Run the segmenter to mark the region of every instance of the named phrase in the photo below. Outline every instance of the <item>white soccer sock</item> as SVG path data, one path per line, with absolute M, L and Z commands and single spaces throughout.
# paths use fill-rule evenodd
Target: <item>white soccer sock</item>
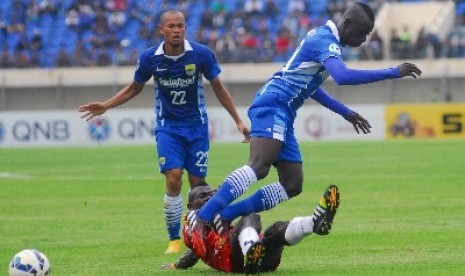
M 230 185 L 232 189 L 230 191 L 234 200 L 238 198 L 245 193 L 252 183 L 256 183 L 257 179 L 256 175 L 253 169 L 250 166 L 246 165 L 237 169 L 230 174 L 225 180 Z
M 181 195 L 182 194 L 180 194 L 176 196 L 170 196 L 166 194 L 165 193 L 164 200 L 164 216 L 166 225 L 168 229 L 169 229 L 173 227 L 177 227 L 178 223 L 180 226 L 181 217 L 182 219 L 183 207 L 183 199 Z M 170 233 L 170 236 L 175 235 L 179 235 L 179 233 Z
M 241 249 L 244 256 L 250 247 L 253 243 L 259 240 L 259 236 L 257 232 L 254 228 L 250 227 L 245 227 L 247 228 L 242 229 L 240 233 L 238 238 Z
M 297 217 L 291 220 L 285 232 L 285 239 L 289 244 L 293 245 L 298 243 L 305 237 L 309 235 L 313 232 L 313 227 L 314 223 L 313 220 L 313 216 L 307 216 L 305 217 Z

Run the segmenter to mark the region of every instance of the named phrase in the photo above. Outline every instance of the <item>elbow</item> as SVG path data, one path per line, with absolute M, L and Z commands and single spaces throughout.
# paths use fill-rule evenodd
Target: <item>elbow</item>
M 340 76 L 334 77 L 333 76 L 334 82 L 338 85 L 348 85 L 352 84 L 349 76 L 347 75 L 349 74 L 341 74 Z

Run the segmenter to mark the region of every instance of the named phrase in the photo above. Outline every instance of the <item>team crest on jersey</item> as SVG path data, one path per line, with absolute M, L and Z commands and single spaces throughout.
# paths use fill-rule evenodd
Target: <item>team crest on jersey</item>
M 221 249 L 225 246 L 226 240 L 222 237 L 218 235 L 215 238 L 215 248 Z
M 195 73 L 196 69 L 196 65 L 194 64 L 186 64 L 185 67 L 186 74 L 189 76 L 193 76 Z
M 329 49 L 327 49 L 331 52 L 333 52 L 339 55 L 341 55 L 341 48 L 335 43 L 333 43 L 329 45 Z
M 164 165 L 166 162 L 166 161 L 165 157 L 160 157 L 159 159 L 159 163 L 160 165 Z

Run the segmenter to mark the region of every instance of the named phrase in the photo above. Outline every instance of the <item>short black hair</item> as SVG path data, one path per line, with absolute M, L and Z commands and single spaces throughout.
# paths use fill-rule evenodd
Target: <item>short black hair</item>
M 375 16 L 374 12 L 371 7 L 367 4 L 363 2 L 358 2 L 354 3 L 356 4 L 363 8 L 366 13 L 372 22 L 376 21 L 375 20 Z
M 202 186 L 209 186 L 209 184 L 207 182 L 203 181 L 195 185 L 195 187 L 194 187 L 189 191 L 188 196 L 188 202 L 191 203 L 193 202 L 194 198 L 194 193 L 192 191 L 196 188 Z

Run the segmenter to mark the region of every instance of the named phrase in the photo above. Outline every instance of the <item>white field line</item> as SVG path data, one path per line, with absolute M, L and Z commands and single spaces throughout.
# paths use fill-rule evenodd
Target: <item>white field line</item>
M 27 174 L 8 172 L 0 172 L 0 179 L 45 179 L 68 180 L 100 180 L 98 179 L 113 180 L 157 180 L 159 177 L 149 175 L 141 176 L 98 176 L 72 175 L 61 175 L 39 176 L 32 176 Z
M 0 172 L 0 180 L 1 178 L 16 179 L 28 179 L 33 178 L 29 175 L 20 173 L 6 172 Z

